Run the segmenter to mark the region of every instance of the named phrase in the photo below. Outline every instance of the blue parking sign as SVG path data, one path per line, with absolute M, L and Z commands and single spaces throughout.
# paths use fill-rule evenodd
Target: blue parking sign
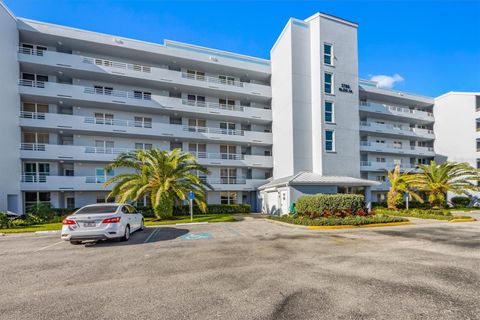
M 194 200 L 194 192 L 192 191 L 191 190 L 188 194 L 188 199 L 190 200 Z

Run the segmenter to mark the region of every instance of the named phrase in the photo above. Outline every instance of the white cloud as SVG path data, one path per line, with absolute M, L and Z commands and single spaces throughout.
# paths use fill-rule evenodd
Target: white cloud
M 371 76 L 370 80 L 375 82 L 377 83 L 377 87 L 382 88 L 392 88 L 398 83 L 404 81 L 404 78 L 398 74 L 394 74 L 393 76 L 381 75 L 377 75 Z

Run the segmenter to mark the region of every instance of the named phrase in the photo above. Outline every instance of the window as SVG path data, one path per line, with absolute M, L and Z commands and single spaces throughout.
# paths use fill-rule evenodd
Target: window
M 115 202 L 115 198 L 112 197 L 108 198 L 106 193 L 102 195 L 97 195 L 96 202 L 97 203 L 113 203 Z M 117 207 L 118 209 L 118 206 L 109 206 L 107 207 L 109 208 L 105 207 L 105 210 L 109 210 L 108 212 L 113 212 L 111 210 L 117 211 L 116 210 Z M 96 210 L 97 207 L 93 208 Z M 88 209 L 88 207 L 87 207 L 84 209 Z M 83 208 L 82 210 L 84 210 Z M 98 213 L 98 210 L 97 211 Z M 77 213 L 78 215 L 78 212 Z
M 95 141 L 95 152 L 97 153 L 101 153 L 112 154 L 114 150 L 113 151 L 114 145 L 114 141 L 96 140 Z
M 44 88 L 45 86 L 44 82 L 48 82 L 48 76 L 44 75 L 35 74 L 27 73 L 22 73 L 22 80 L 21 85 L 26 86 Z
M 186 75 L 187 78 L 192 79 L 203 81 L 205 80 L 205 73 L 203 72 L 198 71 L 194 70 L 187 70 Z
M 153 118 L 136 116 L 135 118 L 134 116 L 134 125 L 135 127 L 152 128 L 152 119 Z
M 221 168 L 220 171 L 220 176 L 221 184 L 236 184 L 237 182 L 237 169 L 233 168 Z
M 64 176 L 74 176 L 74 169 L 64 169 Z
M 333 65 L 333 48 L 331 44 L 325 43 L 324 44 L 324 64 L 329 65 Z
M 175 142 L 171 141 L 170 144 L 170 149 L 171 151 L 175 149 L 178 149 L 183 150 L 183 143 L 181 142 Z
M 37 119 L 45 119 L 45 113 L 49 113 L 49 108 L 48 104 L 33 103 L 25 102 L 22 105 L 22 115 L 21 113 L 22 118 Z
M 113 125 L 114 114 L 99 113 L 95 113 L 95 124 L 102 124 L 109 125 Z
M 206 120 L 200 119 L 189 119 L 188 121 L 189 131 L 192 132 L 207 132 L 206 124 Z
M 111 87 L 97 86 L 97 84 L 94 88 L 96 94 L 107 95 L 112 95 L 113 88 Z
M 377 202 L 385 202 L 386 200 L 386 194 L 384 193 L 380 193 L 378 194 L 377 195 Z
M 333 102 L 327 101 L 325 101 L 325 107 L 324 105 L 325 111 L 324 109 L 325 115 L 325 122 L 332 123 L 334 122 L 334 106 Z
M 23 141 L 24 143 L 33 144 L 48 144 L 49 142 L 49 134 L 47 133 L 27 132 L 23 132 Z
M 400 141 L 393 141 L 393 148 L 398 149 L 402 149 L 402 142 Z
M 385 163 L 386 161 L 387 160 L 383 157 L 377 157 L 376 160 L 376 162 Z
M 330 152 L 334 152 L 335 150 L 335 135 L 333 130 L 325 130 L 325 151 Z
M 24 204 L 25 208 L 27 208 L 31 205 L 42 203 L 50 203 L 51 197 L 50 192 L 25 192 L 24 197 Z
M 219 75 L 219 82 L 223 84 L 234 85 L 235 83 L 235 78 L 231 76 Z
M 196 95 L 192 94 L 188 94 L 187 99 L 187 104 L 190 105 L 195 106 L 199 106 L 203 107 L 206 105 L 205 102 L 206 101 L 205 96 Z
M 103 183 L 115 175 L 115 173 L 113 169 L 105 170 L 107 169 L 101 168 L 96 168 L 95 171 L 96 183 Z
M 264 150 L 264 156 L 271 156 L 272 154 L 271 150 Z
M 28 163 L 24 163 L 23 178 L 21 179 L 25 182 L 46 182 L 46 176 L 50 176 L 50 164 L 48 163 L 26 162 Z
M 236 146 L 234 145 L 220 145 L 220 150 L 221 158 L 224 159 L 228 159 L 232 160 L 236 159 Z
M 75 198 L 72 196 L 68 196 L 70 197 L 66 197 L 65 200 L 66 208 L 71 209 L 75 208 Z
M 182 118 L 180 117 L 170 116 L 169 121 L 170 124 L 181 125 L 182 125 Z
M 193 154 L 198 158 L 205 158 L 207 157 L 206 150 L 206 144 L 196 143 L 189 143 L 189 149 L 188 151 Z
M 219 124 L 222 134 L 235 134 L 235 131 L 236 127 L 235 123 L 226 122 L 222 122 Z
M 376 176 L 376 181 L 383 182 L 387 181 L 386 180 L 386 176 L 382 175 L 380 176 Z
M 333 94 L 333 74 L 331 73 L 325 72 L 324 75 L 324 92 L 328 94 Z
M 379 144 L 385 144 L 385 140 L 376 140 L 376 143 Z
M 221 109 L 234 110 L 235 108 L 235 100 L 223 99 L 219 99 L 219 104 Z
M 135 149 L 138 150 L 151 150 L 153 146 L 151 143 L 135 143 Z
M 134 98 L 137 99 L 151 100 L 151 92 L 139 91 L 134 91 Z
M 237 202 L 237 193 L 235 192 L 221 192 L 220 195 L 221 200 L 221 204 L 236 204 Z

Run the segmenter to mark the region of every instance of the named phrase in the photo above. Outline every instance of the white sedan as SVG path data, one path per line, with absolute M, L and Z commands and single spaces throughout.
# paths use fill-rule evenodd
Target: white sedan
M 118 239 L 124 241 L 128 241 L 132 232 L 144 229 L 144 220 L 142 214 L 138 213 L 133 206 L 126 204 L 113 204 L 100 204 L 88 205 L 81 208 L 63 220 L 63 225 L 61 233 L 61 239 L 68 241 L 73 244 L 79 244 L 83 241 L 88 240 L 97 240 Z

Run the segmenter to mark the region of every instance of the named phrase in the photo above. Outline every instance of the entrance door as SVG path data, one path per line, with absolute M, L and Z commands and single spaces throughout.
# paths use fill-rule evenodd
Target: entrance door
M 284 214 L 288 214 L 289 212 L 289 205 L 288 200 L 287 191 L 281 191 L 280 195 L 281 209 L 281 213 Z

